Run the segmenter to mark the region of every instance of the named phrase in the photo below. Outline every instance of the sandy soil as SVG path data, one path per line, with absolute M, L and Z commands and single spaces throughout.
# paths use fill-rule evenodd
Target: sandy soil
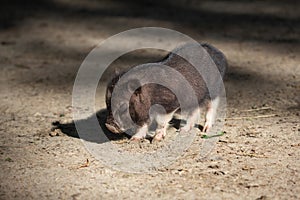
M 4 1 L 0 9 L 0 69 L 1 73 L 0 130 L 0 162 L 1 166 L 0 199 L 134 199 L 300 199 L 300 116 L 300 31 L 299 14 L 295 1 L 279 1 L 273 0 L 263 1 L 166 1 L 157 3 L 150 1 L 108 1 L 32 0 L 26 1 Z M 229 59 L 229 67 L 225 80 L 227 96 L 227 119 L 224 129 L 227 133 L 220 137 L 212 153 L 204 159 L 195 159 L 193 147 L 172 165 L 157 170 L 155 174 L 135 174 L 116 171 L 96 160 L 87 150 L 81 140 L 77 138 L 75 128 L 72 122 L 72 89 L 77 70 L 87 54 L 101 41 L 112 35 L 131 28 L 144 26 L 156 26 L 174 29 L 191 36 L 196 40 L 209 42 L 222 50 Z M 122 66 L 151 60 L 162 54 L 145 51 L 140 54 L 135 54 L 123 58 L 115 65 Z M 157 145 L 146 143 L 138 146 L 119 142 L 127 139 L 116 137 L 116 144 L 132 150 L 144 147 L 155 150 Z M 54 132 L 52 123 L 58 121 L 60 125 Z M 195 140 L 201 142 L 200 131 Z M 263 107 L 270 107 L 263 110 L 252 110 Z M 99 103 L 99 109 L 104 108 L 103 103 Z M 269 115 L 264 118 L 254 118 L 263 115 Z M 84 168 L 87 158 L 90 164 Z

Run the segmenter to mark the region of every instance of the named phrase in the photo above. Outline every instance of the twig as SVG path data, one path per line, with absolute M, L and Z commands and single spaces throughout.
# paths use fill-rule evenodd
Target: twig
M 234 154 L 240 156 L 257 157 L 255 158 L 269 158 L 267 156 L 263 155 L 261 155 L 253 153 L 232 153 L 232 152 L 229 154 Z
M 256 154 L 252 153 L 244 153 L 239 155 L 252 157 L 261 158 L 267 158 L 267 156 L 263 155 Z
M 291 147 L 295 147 L 300 146 L 300 143 L 296 144 L 292 144 Z
M 115 142 L 116 144 L 120 144 L 129 143 L 129 140 L 124 140 L 126 139 Z
M 77 168 L 82 168 L 89 167 L 90 163 L 89 159 L 87 159 L 85 163 L 82 165 Z
M 263 110 L 275 110 L 271 107 L 262 107 L 260 108 L 253 109 L 243 110 L 240 111 L 244 112 L 249 112 Z
M 277 114 L 268 114 L 270 115 L 265 115 L 251 116 L 236 117 L 225 118 L 225 120 L 237 120 L 246 119 L 250 119 L 265 118 L 277 116 Z

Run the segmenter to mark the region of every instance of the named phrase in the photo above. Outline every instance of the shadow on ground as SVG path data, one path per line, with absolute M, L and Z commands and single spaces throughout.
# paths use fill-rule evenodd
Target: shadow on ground
M 87 134 L 78 134 L 74 121 L 70 123 L 61 123 L 58 121 L 53 122 L 52 125 L 53 125 L 52 130 L 53 131 L 57 129 L 61 130 L 61 132 L 71 137 L 78 138 L 82 139 L 86 141 L 95 142 L 99 143 L 106 142 L 109 140 L 119 140 L 125 138 L 123 137 L 128 137 L 127 135 L 123 134 L 114 134 L 112 133 L 106 128 L 105 123 L 106 119 L 107 111 L 106 109 L 102 109 L 96 113 L 97 119 L 104 135 L 105 137 L 97 137 L 96 139 Z M 80 124 L 84 124 L 89 120 L 91 120 L 91 116 L 90 118 L 80 120 L 77 122 L 80 127 Z M 101 133 L 99 131 L 99 136 L 100 136 Z
M 0 15 L 0 30 L 4 30 L 16 26 L 23 25 L 28 18 L 38 18 L 48 20 L 60 18 L 68 24 L 68 21 L 76 19 L 78 25 L 83 24 L 92 24 L 94 20 L 102 18 L 114 18 L 123 17 L 129 19 L 136 18 L 167 21 L 179 25 L 186 25 L 191 26 L 200 33 L 211 35 L 222 35 L 229 39 L 240 40 L 253 40 L 267 42 L 276 42 L 299 43 L 299 38 L 292 32 L 298 32 L 300 27 L 300 22 L 298 17 L 289 17 L 286 15 L 279 16 L 273 13 L 257 13 L 241 12 L 237 10 L 240 7 L 252 6 L 260 2 L 227 0 L 223 3 L 217 0 L 207 1 L 211 8 L 204 7 L 199 2 L 175 0 L 160 1 L 138 0 L 121 1 L 119 0 L 107 1 L 103 0 L 93 1 L 87 1 L 83 4 L 76 4 L 76 3 L 45 0 L 30 0 L 26 1 L 18 0 L 5 0 L 1 2 Z M 287 9 L 289 14 L 295 12 L 295 7 L 297 7 L 297 0 L 289 0 L 284 2 L 277 0 L 270 0 L 273 10 Z M 219 7 L 225 3 L 228 8 L 232 7 L 233 13 Z M 270 9 L 268 3 L 260 5 L 266 10 Z M 106 27 L 109 29 L 114 27 Z
M 60 131 L 68 136 L 76 138 L 85 140 L 86 141 L 98 143 L 102 143 L 110 141 L 120 140 L 126 138 L 130 140 L 131 136 L 126 134 L 127 133 L 119 134 L 115 134 L 111 132 L 106 128 L 105 123 L 107 114 L 107 110 L 106 109 L 102 109 L 96 113 L 97 119 L 104 135 L 102 135 L 106 137 L 101 137 L 99 136 L 103 133 L 99 132 L 98 138 L 94 138 L 89 135 L 83 134 L 78 134 L 74 120 L 70 123 L 61 123 L 58 121 L 53 122 L 52 125 L 53 126 L 51 130 L 54 131 L 58 129 Z M 178 130 L 179 130 L 181 122 L 185 123 L 185 120 L 182 120 L 174 118 L 168 123 L 172 126 Z M 76 123 L 85 125 L 85 121 L 86 122 L 92 118 L 86 118 L 88 119 L 84 119 L 77 122 Z M 198 124 L 195 126 L 201 130 L 203 130 L 203 126 Z M 146 138 L 150 140 L 151 142 L 152 138 Z
M 46 26 L 48 22 L 67 24 L 72 24 L 76 21 L 74 28 L 85 30 L 85 33 L 93 33 L 97 34 L 100 28 L 110 35 L 120 31 L 139 26 L 154 26 L 159 22 L 170 22 L 174 28 L 179 27 L 189 27 L 202 36 L 209 36 L 209 38 L 222 38 L 226 40 L 247 42 L 248 41 L 255 41 L 263 43 L 298 45 L 300 41 L 299 37 L 300 21 L 299 17 L 291 17 L 282 13 L 287 12 L 289 15 L 296 12 L 295 8 L 297 4 L 298 0 L 289 0 L 284 2 L 277 0 L 270 0 L 266 3 L 261 5 L 262 10 L 268 10 L 268 9 L 280 11 L 281 15 L 271 12 L 244 12 L 236 8 L 241 7 L 254 6 L 261 1 L 240 1 L 232 0 L 220 1 L 216 0 L 199 2 L 194 1 L 170 0 L 165 1 L 135 0 L 124 1 L 116 0 L 109 1 L 103 0 L 98 0 L 94 1 L 88 0 L 83 2 L 38 0 L 3 0 L 0 9 L 0 32 L 24 26 L 26 27 L 28 20 L 38 19 L 41 27 Z M 65 84 L 66 85 L 72 84 L 77 70 L 80 63 L 91 49 L 81 49 L 77 46 L 65 45 L 59 41 L 55 42 L 50 42 L 46 40 L 42 41 L 40 37 L 25 44 L 26 52 L 25 56 L 43 60 L 53 60 L 59 58 L 62 60 L 65 76 L 59 78 L 59 85 Z M 54 73 L 48 72 L 49 79 L 41 82 L 55 87 L 54 83 L 58 81 L 55 77 L 57 71 L 61 71 L 62 66 L 53 64 L 50 66 L 44 64 L 40 67 L 51 69 Z M 26 73 L 15 79 L 19 80 L 34 80 L 32 73 Z M 16 41 L 7 41 L 2 38 L 1 45 L 15 45 Z M 136 22 L 133 23 L 131 19 L 141 19 L 144 23 Z M 25 54 L 18 49 L 14 50 L 23 56 Z M 226 2 L 226 9 L 219 8 Z M 204 2 L 212 7 L 203 6 Z M 121 22 L 115 19 L 123 18 Z M 268 8 L 272 3 L 272 9 Z M 147 20 L 151 22 L 145 24 Z M 72 62 L 79 63 L 76 65 Z M 50 24 L 50 28 L 54 29 Z

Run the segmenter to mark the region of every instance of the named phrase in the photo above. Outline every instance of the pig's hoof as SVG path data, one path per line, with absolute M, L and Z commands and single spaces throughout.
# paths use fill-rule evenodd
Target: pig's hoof
M 153 141 L 161 141 L 165 138 L 161 136 L 156 136 L 158 135 L 154 136 Z
M 205 122 L 205 124 L 202 131 L 204 132 L 208 132 L 212 126 L 213 125 L 209 122 Z
M 164 139 L 166 134 L 167 133 L 163 130 L 157 130 L 155 136 L 153 138 L 154 141 L 160 141 Z
M 143 138 L 134 136 L 130 138 L 129 142 L 139 142 L 145 138 Z

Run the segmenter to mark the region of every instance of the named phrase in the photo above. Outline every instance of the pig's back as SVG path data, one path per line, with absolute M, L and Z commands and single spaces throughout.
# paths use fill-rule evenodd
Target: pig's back
M 185 77 L 192 87 L 196 94 L 200 104 L 204 102 L 205 100 L 209 99 L 213 99 L 217 96 L 214 94 L 211 98 L 207 88 L 206 84 L 198 70 L 187 61 L 181 57 L 177 55 L 175 51 L 181 51 L 181 49 L 174 50 L 175 53 L 170 53 L 161 63 L 168 66 L 176 70 Z M 227 65 L 226 59 L 223 53 L 212 46 L 208 44 L 200 44 L 205 49 L 212 59 L 217 67 L 222 77 L 224 76 Z M 214 80 L 218 75 L 214 75 L 213 73 L 208 73 L 208 80 Z M 213 83 L 213 89 L 219 89 L 219 83 Z M 188 44 L 180 48 L 184 48 L 189 48 Z M 196 52 L 192 52 L 197 56 Z M 203 56 L 199 56 L 200 59 Z M 209 67 L 208 65 L 203 67 Z

